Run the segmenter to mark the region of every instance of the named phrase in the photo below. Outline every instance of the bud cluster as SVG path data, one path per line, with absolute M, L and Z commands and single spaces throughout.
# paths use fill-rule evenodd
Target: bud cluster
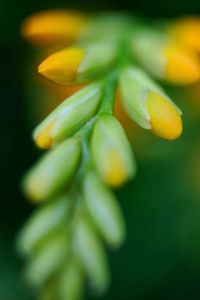
M 136 175 L 136 166 L 134 155 L 124 129 L 114 114 L 114 108 L 117 88 L 120 92 L 120 99 L 123 107 L 130 119 L 143 128 L 162 138 L 176 140 L 182 133 L 181 110 L 176 106 L 156 79 L 172 84 L 185 85 L 196 82 L 200 77 L 200 64 L 198 56 L 200 41 L 195 39 L 200 31 L 200 21 L 184 19 L 158 29 L 141 24 L 133 18 L 122 15 L 104 15 L 90 16 L 72 11 L 54 10 L 37 14 L 28 18 L 22 26 L 22 35 L 35 46 L 46 47 L 51 53 L 54 48 L 60 49 L 39 64 L 38 72 L 55 85 L 75 85 L 83 82 L 83 87 L 65 100 L 38 125 L 32 134 L 37 147 L 48 150 L 23 179 L 23 191 L 32 201 L 44 204 L 30 218 L 19 236 L 18 247 L 20 251 L 28 260 L 25 275 L 29 283 L 41 289 L 41 299 L 72 300 L 79 300 L 83 293 L 85 277 L 96 292 L 101 293 L 108 287 L 110 274 L 102 241 L 112 247 L 119 247 L 125 239 L 125 225 L 123 215 L 114 194 L 111 189 L 121 187 Z M 192 36 L 185 36 L 184 32 L 190 32 L 191 27 L 193 31 Z

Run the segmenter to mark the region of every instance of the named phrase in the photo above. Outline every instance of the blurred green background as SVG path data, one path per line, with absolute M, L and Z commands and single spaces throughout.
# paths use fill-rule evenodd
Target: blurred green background
M 118 251 L 109 253 L 112 273 L 112 282 L 107 294 L 99 299 L 130 300 L 134 299 L 139 300 L 160 299 L 164 300 L 181 299 L 200 300 L 200 148 L 200 109 L 192 109 L 189 101 L 183 100 L 183 92 L 168 88 L 184 112 L 184 134 L 178 142 L 168 142 L 155 138 L 149 133 L 141 131 L 133 140 L 139 171 L 136 179 L 117 193 L 125 215 L 128 230 L 127 239 L 123 247 Z M 31 128 L 28 118 L 24 88 L 24 78 L 25 58 L 29 47 L 21 38 L 18 32 L 22 20 L 28 15 L 40 10 L 55 7 L 67 7 L 92 10 L 130 10 L 153 18 L 162 17 L 167 18 L 183 15 L 193 14 L 200 15 L 200 0 L 169 0 L 164 2 L 157 0 L 118 1 L 110 0 L 93 1 L 89 0 L 65 1 L 42 0 L 29 1 L 1 0 L 0 7 L 0 62 L 1 68 L 0 77 L 1 108 L 0 112 L 1 134 L 1 194 L 0 261 L 0 300 L 27 300 L 32 299 L 31 291 L 24 284 L 21 275 L 22 262 L 18 257 L 15 250 L 15 237 L 22 224 L 34 208 L 23 197 L 20 192 L 20 178 L 25 171 L 37 158 L 38 154 L 30 138 Z M 92 299 L 92 295 L 88 293 L 88 299 Z

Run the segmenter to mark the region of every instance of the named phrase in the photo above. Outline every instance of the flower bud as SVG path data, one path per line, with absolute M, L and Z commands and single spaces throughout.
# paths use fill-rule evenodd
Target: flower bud
M 100 83 L 94 83 L 82 89 L 67 99 L 52 112 L 35 130 L 33 135 L 37 145 L 42 148 L 48 148 L 54 144 L 61 141 L 72 134 L 83 125 L 93 116 L 97 109 L 102 95 L 102 87 Z
M 86 23 L 86 18 L 83 14 L 76 12 L 64 10 L 49 10 L 37 13 L 27 18 L 23 24 L 21 30 L 23 37 L 35 45 L 44 46 L 51 46 L 59 44 L 65 44 L 70 42 L 76 38 L 80 34 L 81 30 L 85 27 Z
M 82 271 L 78 263 L 75 259 L 70 257 L 70 258 L 67 263 L 63 266 L 63 270 L 60 275 L 58 281 L 58 287 L 57 291 L 58 295 L 58 299 L 63 300 L 69 299 L 70 300 L 76 300 L 80 299 L 83 291 L 83 283 L 84 283 Z
M 108 244 L 115 247 L 121 245 L 124 240 L 125 234 L 125 226 L 123 217 L 119 206 L 118 205 L 117 201 L 114 196 L 101 181 L 96 174 L 90 172 L 86 176 L 83 182 L 83 191 L 87 209 L 97 229 L 101 234 Z
M 76 81 L 87 80 L 96 75 L 108 69 L 112 65 L 116 58 L 117 53 L 117 49 L 116 45 L 111 43 L 105 42 L 97 42 L 90 44 L 81 44 L 74 47 L 70 47 L 62 50 L 53 54 L 48 57 L 39 65 L 38 70 L 39 73 L 51 81 L 63 85 Z
M 120 87 L 122 95 L 122 100 L 125 108 L 130 117 L 143 128 L 152 130 L 155 134 L 161 137 L 172 140 L 177 138 L 181 135 L 182 131 L 182 121 L 180 116 L 181 112 L 166 95 L 162 89 L 148 77 L 148 75 L 139 69 L 131 67 L 126 67 L 122 72 L 120 76 Z
M 133 52 L 134 58 L 136 58 L 140 64 L 150 72 L 156 77 L 167 81 L 174 84 L 190 84 L 196 82 L 200 77 L 200 65 L 198 57 L 194 52 L 187 48 L 179 44 L 174 41 L 170 41 L 166 36 L 152 30 L 140 30 L 133 38 L 131 47 Z
M 133 156 L 131 147 L 128 141 L 124 131 L 120 124 L 115 117 L 109 114 L 102 114 L 96 122 L 93 134 L 92 141 L 92 152 L 95 164 L 100 175 L 104 181 L 109 185 L 113 187 L 118 187 L 124 184 L 128 180 L 133 177 L 136 171 L 135 162 Z
M 74 248 L 75 254 L 77 258 L 80 262 L 84 270 L 88 276 L 90 280 L 92 287 L 99 293 L 103 293 L 106 289 L 108 285 L 109 281 L 109 273 L 107 265 L 107 258 L 101 243 L 89 223 L 81 217 L 75 227 L 74 238 Z
M 70 201 L 69 196 L 64 194 L 52 202 L 45 205 L 41 208 L 36 211 L 30 218 L 21 232 L 17 242 L 19 251 L 25 255 L 30 255 L 38 243 L 43 238 L 50 232 L 58 227 L 66 218 L 68 212 L 70 208 Z
M 64 258 L 67 257 L 68 250 L 67 245 L 67 237 L 63 232 L 59 232 L 52 236 L 46 241 L 44 243 L 40 248 L 38 252 L 33 255 L 25 271 L 25 276 L 28 282 L 36 286 L 42 286 L 62 265 Z
M 197 52 L 200 53 L 200 18 L 198 17 L 184 17 L 179 19 L 178 19 L 169 26 L 169 32 L 176 41 L 191 48 L 192 49 Z
M 56 193 L 61 191 L 67 184 L 70 179 L 73 175 L 77 166 L 79 160 L 80 154 L 80 141 L 76 138 L 72 138 L 60 144 L 57 148 L 50 151 L 46 154 L 43 157 L 29 172 L 25 178 L 23 186 L 24 186 L 24 190 L 27 195 L 31 199 L 35 201 L 41 201 L 49 198 L 56 195 Z

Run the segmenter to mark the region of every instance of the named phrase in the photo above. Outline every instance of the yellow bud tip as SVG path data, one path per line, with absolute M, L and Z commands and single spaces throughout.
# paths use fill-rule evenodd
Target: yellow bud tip
M 189 47 L 198 52 L 200 52 L 200 18 L 196 17 L 186 17 L 179 19 L 175 22 L 174 22 L 170 28 L 170 34 L 177 40 L 181 43 L 184 44 Z
M 146 104 L 150 116 L 151 128 L 152 132 L 158 136 L 169 140 L 174 140 L 178 138 L 181 134 L 182 132 L 182 120 L 180 115 L 175 106 L 162 96 L 154 92 L 150 92 L 148 95 Z
M 50 133 L 53 126 L 54 122 L 51 123 L 43 129 L 37 134 L 34 137 L 35 142 L 38 147 L 42 149 L 47 149 L 51 147 L 52 143 L 52 141 Z
M 24 38 L 33 43 L 40 46 L 52 45 L 57 44 L 71 42 L 80 32 L 82 28 L 86 23 L 86 19 L 84 15 L 76 12 L 63 10 L 49 10 L 42 12 L 40 12 L 27 18 L 22 25 L 21 32 Z
M 43 132 L 41 133 L 37 136 L 36 140 L 35 140 L 38 147 L 44 149 L 46 149 L 50 148 L 52 142 L 51 139 L 46 133 Z
M 116 149 L 112 149 L 108 151 L 107 156 L 107 169 L 105 173 L 105 177 L 104 179 L 106 183 L 114 188 L 117 188 L 123 185 L 127 180 L 127 171 L 125 168 L 124 164 L 120 155 L 117 151 Z
M 55 53 L 51 55 L 40 64 L 38 68 L 38 72 L 51 81 L 59 84 L 64 85 L 69 83 L 75 80 L 77 76 L 77 70 L 84 56 L 83 50 L 79 48 L 75 48 L 71 47 Z
M 196 54 L 184 47 L 184 48 L 180 46 L 174 45 L 170 45 L 165 48 L 164 52 L 166 60 L 165 71 L 165 78 L 169 81 L 175 84 L 191 84 L 197 81 L 200 77 L 200 65 L 199 60 Z
M 31 202 L 35 202 L 36 203 L 41 201 L 42 197 L 41 198 L 41 193 L 42 181 L 39 180 L 36 184 L 35 180 L 34 182 L 30 179 L 29 174 L 24 180 L 22 183 L 22 188 L 24 193 Z

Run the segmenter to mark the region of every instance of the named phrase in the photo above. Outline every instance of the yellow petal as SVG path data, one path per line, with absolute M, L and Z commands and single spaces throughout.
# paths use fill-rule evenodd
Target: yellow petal
M 200 77 L 200 65 L 199 60 L 196 54 L 186 48 L 184 48 L 180 46 L 171 44 L 172 45 L 169 45 L 165 48 L 164 53 L 166 59 L 165 72 L 165 76 L 167 80 L 175 84 L 191 84 L 197 81 Z
M 71 11 L 61 10 L 47 10 L 49 11 L 40 12 L 27 18 L 23 24 L 21 30 L 21 32 L 25 39 L 33 43 L 41 46 L 58 44 L 71 42 L 80 33 L 81 29 L 85 26 L 86 22 L 86 17 L 79 13 Z
M 118 150 L 113 148 L 108 150 L 105 160 L 108 162 L 107 165 L 108 167 L 105 173 L 105 175 L 104 179 L 107 184 L 115 188 L 122 186 L 127 180 L 129 177 L 125 166 L 121 156 L 117 151 Z
M 147 99 L 146 105 L 150 116 L 151 128 L 152 132 L 157 135 L 166 139 L 172 140 L 176 139 L 181 135 L 182 131 L 182 122 L 181 117 L 179 113 L 176 109 L 174 105 L 172 104 L 162 96 L 154 92 L 150 92 Z
M 39 65 L 38 72 L 51 81 L 63 85 L 67 84 L 75 80 L 77 76 L 77 70 L 84 56 L 83 50 L 79 48 L 71 47 L 58 52 L 57 52 L 50 56 L 46 59 Z
M 200 18 L 196 17 L 186 17 L 178 20 L 171 26 L 170 31 L 170 32 L 175 39 L 176 39 L 180 42 L 190 47 L 195 50 L 195 51 L 200 52 Z

